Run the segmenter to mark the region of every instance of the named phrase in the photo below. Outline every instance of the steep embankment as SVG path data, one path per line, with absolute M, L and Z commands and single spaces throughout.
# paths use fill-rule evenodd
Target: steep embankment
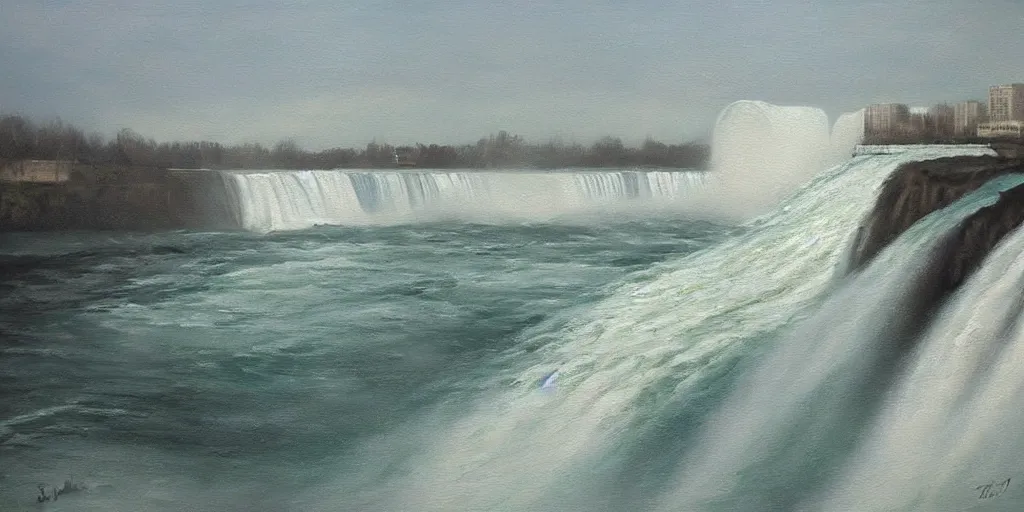
M 993 156 L 959 156 L 910 163 L 900 166 L 886 182 L 872 211 L 860 228 L 851 254 L 850 269 L 855 270 L 863 267 L 886 246 L 917 221 L 934 211 L 948 206 L 993 178 L 1010 173 L 1024 173 L 1024 162 L 1018 159 L 1009 159 Z M 978 212 L 977 217 L 965 222 L 964 233 L 958 238 L 962 243 L 958 249 L 949 249 L 960 254 L 954 260 L 968 265 L 960 270 L 972 268 L 971 260 L 983 258 L 990 246 L 980 253 L 981 248 L 969 245 L 981 231 L 995 238 L 992 244 L 1017 224 L 1008 227 L 1003 224 L 988 226 L 984 224 L 985 219 L 996 221 L 987 208 Z M 1014 218 L 1016 193 L 1007 193 L 994 208 L 1008 219 Z M 958 274 L 955 279 L 950 275 L 951 283 L 959 283 L 964 276 Z M 968 230 L 967 223 L 974 227 Z
M 182 228 L 232 230 L 241 228 L 238 210 L 233 206 L 238 202 L 231 197 L 231 190 L 226 186 L 222 173 L 202 170 L 195 171 L 168 171 L 167 176 L 168 188 L 170 192 L 167 208 L 175 226 Z
M 69 181 L 60 183 L 0 182 L 0 231 L 33 231 L 83 229 L 110 230 L 152 230 L 186 228 L 219 228 L 236 226 L 233 217 L 226 210 L 226 197 L 212 197 L 226 192 L 220 178 L 216 173 L 172 173 L 164 170 L 120 167 L 99 168 L 77 165 Z
M 990 206 L 982 208 L 961 223 L 957 230 L 949 239 L 939 255 L 939 267 L 944 270 L 939 277 L 943 288 L 947 291 L 955 290 L 971 274 L 979 267 L 982 261 L 1001 240 L 1024 222 L 1024 184 L 1001 193 L 998 202 Z M 1024 167 L 1018 167 L 1017 172 L 1024 173 Z
M 136 229 L 167 228 L 175 226 L 162 204 L 166 201 L 166 192 L 161 184 L 141 183 L 94 187 L 75 185 L 32 183 L 5 183 L 0 191 L 0 231 L 30 231 L 76 229 Z
M 991 181 L 1010 174 L 1024 175 L 1024 161 L 985 156 L 981 157 L 958 157 L 910 163 L 900 167 L 886 183 L 873 210 L 859 230 L 849 268 L 853 271 L 863 269 L 891 242 L 928 214 L 946 207 Z M 918 318 L 919 325 L 933 313 L 936 307 L 980 267 L 983 261 L 1001 240 L 1024 223 L 1024 185 L 1018 185 L 1001 192 L 994 203 L 979 209 L 960 221 L 954 229 L 945 235 L 933 252 L 914 293 L 914 307 L 907 307 L 905 313 Z M 912 340 L 896 343 L 902 345 Z

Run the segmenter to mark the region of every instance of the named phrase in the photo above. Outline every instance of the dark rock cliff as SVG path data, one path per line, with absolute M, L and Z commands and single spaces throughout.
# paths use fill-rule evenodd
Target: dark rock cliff
M 887 358 L 898 358 L 905 354 L 905 349 L 910 348 L 939 306 L 953 292 L 977 269 L 992 250 L 1003 238 L 1022 225 L 1024 221 L 1024 184 L 1002 193 L 995 204 L 980 209 L 962 222 L 939 242 L 924 264 L 923 271 L 911 285 L 911 290 L 902 306 L 900 322 L 889 328 L 893 347 L 887 347 L 882 353 Z
M 955 289 L 972 273 L 979 267 L 982 261 L 1005 236 L 1019 227 L 1024 221 L 1024 184 L 1001 193 L 998 201 L 993 205 L 980 209 L 962 222 L 939 249 L 937 265 L 942 271 L 936 275 L 943 290 L 947 292 Z
M 1024 184 L 1001 193 L 996 202 L 973 213 L 937 242 L 934 250 L 923 264 L 923 273 L 916 278 L 901 312 L 901 328 L 891 328 L 892 342 L 882 353 L 885 359 L 898 360 L 906 353 L 942 302 L 972 274 L 1000 241 L 1024 223 Z M 994 157 L 955 157 L 907 164 L 898 169 L 884 186 L 875 207 L 860 229 L 851 259 L 850 272 L 863 267 L 889 243 L 915 222 L 933 211 L 947 206 L 992 178 L 1009 173 L 1024 173 L 1024 161 Z
M 190 228 L 215 229 L 235 229 L 238 225 L 221 176 L 215 172 L 171 172 L 159 169 L 133 168 L 97 168 L 76 166 L 68 182 L 56 183 L 0 182 L 0 231 L 33 231 L 85 229 L 92 230 L 160 230 Z
M 173 213 L 178 225 L 183 228 L 226 230 L 240 229 L 239 213 L 234 206 L 238 202 L 231 196 L 231 192 L 220 173 L 215 171 L 171 171 L 169 180 L 175 185 L 171 188 L 174 192 L 168 207 Z
M 852 271 L 866 265 L 883 248 L 894 240 L 904 231 L 929 213 L 947 206 L 976 189 L 994 177 L 1009 173 L 1024 173 L 1024 161 L 993 156 L 963 156 L 908 163 L 899 167 L 885 183 L 873 210 L 862 224 L 855 240 L 848 268 Z
M 0 189 L 0 230 L 10 231 L 62 230 L 85 229 L 123 229 L 132 230 L 173 228 L 176 224 L 166 205 L 169 193 L 165 184 L 157 183 L 140 183 L 96 186 L 91 187 L 76 184 L 4 183 Z

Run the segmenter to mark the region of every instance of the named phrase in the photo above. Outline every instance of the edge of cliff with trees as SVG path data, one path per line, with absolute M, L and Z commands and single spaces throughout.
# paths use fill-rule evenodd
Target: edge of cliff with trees
M 21 115 L 0 116 L 0 164 L 28 159 L 49 160 L 71 160 L 96 169 L 310 169 L 397 168 L 395 154 L 415 155 L 416 167 L 480 169 L 501 168 L 627 167 L 705 168 L 710 155 L 709 145 L 697 141 L 667 144 L 648 138 L 638 147 L 628 147 L 617 137 L 604 137 L 588 146 L 554 140 L 538 144 L 527 143 L 522 137 L 504 131 L 478 140 L 475 144 L 453 145 L 425 144 L 401 146 L 372 142 L 361 148 L 334 148 L 317 151 L 304 150 L 292 139 L 283 140 L 271 147 L 255 143 L 228 145 L 210 141 L 158 142 L 125 127 L 110 141 L 98 134 L 87 135 L 81 130 L 58 119 L 39 124 Z

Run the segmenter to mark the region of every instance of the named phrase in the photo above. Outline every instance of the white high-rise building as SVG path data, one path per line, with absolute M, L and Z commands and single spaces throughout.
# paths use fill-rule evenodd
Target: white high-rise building
M 989 120 L 993 122 L 1008 121 L 1024 121 L 1024 83 L 1015 83 L 1015 84 L 991 86 L 989 91 L 988 114 Z
M 865 135 L 889 135 L 901 132 L 907 129 L 910 121 L 910 111 L 907 105 L 903 104 L 889 103 L 887 104 L 873 104 L 866 107 L 864 117 L 865 127 Z
M 959 103 L 954 106 L 954 133 L 957 135 L 973 135 L 976 133 L 978 124 L 987 121 L 987 112 L 986 105 L 979 101 L 974 100 Z

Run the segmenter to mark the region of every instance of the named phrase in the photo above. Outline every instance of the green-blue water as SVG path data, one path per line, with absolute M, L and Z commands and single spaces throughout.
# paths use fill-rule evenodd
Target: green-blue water
M 718 182 L 716 191 L 694 198 L 705 177 L 671 172 L 455 173 L 374 173 L 303 172 L 225 173 L 244 232 L 6 234 L 0 244 L 0 510 L 171 511 L 659 511 L 864 510 L 868 511 L 1019 510 L 1020 394 L 1024 337 L 1020 322 L 1023 237 L 1016 233 L 919 327 L 916 291 L 934 251 L 956 224 L 1023 178 L 1007 175 L 916 224 L 860 272 L 845 272 L 852 240 L 884 181 L 902 162 L 989 150 L 975 147 L 924 147 L 857 156 L 816 176 L 764 216 L 739 226 L 698 221 L 695 212 L 727 209 L 746 197 Z M 87 488 L 38 505 L 38 484 L 48 493 L 71 477 Z M 919 349 L 896 355 L 895 335 Z
M 609 292 L 607 286 L 633 271 L 703 248 L 722 238 L 724 229 L 705 223 L 666 219 L 596 226 L 431 224 L 368 228 L 327 227 L 265 235 L 238 233 L 117 234 L 97 233 L 4 235 L 3 254 L 0 373 L 5 400 L 0 401 L 3 510 L 33 503 L 37 483 L 61 484 L 68 476 L 103 488 L 74 503 L 73 510 L 231 509 L 270 510 L 303 493 L 316 493 L 322 464 L 342 456 L 369 436 L 380 436 L 413 420 L 427 407 L 470 401 L 480 388 L 507 385 L 493 376 L 530 329 L 550 330 Z

